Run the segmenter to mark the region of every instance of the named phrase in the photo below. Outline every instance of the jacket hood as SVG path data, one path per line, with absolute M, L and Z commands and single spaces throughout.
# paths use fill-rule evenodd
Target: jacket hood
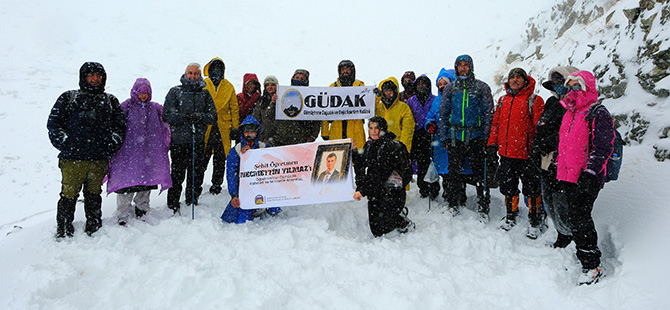
M 548 77 L 546 81 L 542 83 L 542 86 L 549 91 L 555 96 L 558 97 L 554 90 L 552 86 L 554 80 L 558 75 L 562 77 L 563 84 L 567 77 L 571 74 L 580 70 L 576 67 L 568 66 L 558 66 L 551 69 L 548 73 Z
M 437 83 L 440 79 L 444 78 L 448 78 L 451 82 L 454 82 L 456 78 L 456 73 L 455 69 L 448 69 L 442 68 L 438 74 L 438 75 L 435 81 L 437 87 Z
M 466 54 L 465 54 L 457 57 L 454 63 L 454 68 L 456 71 L 457 73 L 457 66 L 460 61 L 464 61 L 469 65 L 470 69 L 469 75 L 474 75 L 475 69 L 474 70 L 474 65 L 472 57 Z
M 260 83 L 256 74 L 252 73 L 246 73 L 243 77 L 243 81 L 242 92 L 245 93 L 246 93 L 246 88 L 247 82 L 252 81 L 254 81 L 258 84 L 256 85 L 260 86 Z M 259 92 L 261 91 L 260 87 L 256 90 Z
M 182 84 L 182 86 L 184 86 L 190 89 L 201 89 L 206 87 L 207 85 L 202 76 L 197 79 L 196 81 L 192 81 L 187 78 L 185 73 L 181 75 L 180 81 Z
M 380 82 L 378 86 L 380 90 L 382 89 L 382 85 L 386 82 L 390 81 L 395 84 L 396 87 L 396 91 L 399 91 L 399 84 L 396 78 L 394 77 L 390 77 Z
M 391 82 L 395 85 L 396 91 L 395 97 L 393 101 L 390 105 L 392 105 L 397 101 L 399 100 L 399 93 L 400 91 L 399 84 L 396 78 L 394 77 L 390 77 L 380 82 L 378 88 L 383 91 L 383 85 L 387 82 Z M 383 96 L 383 92 L 382 95 L 382 102 L 384 102 Z
M 258 141 L 260 134 L 262 130 L 261 124 L 251 115 L 248 115 L 242 122 L 238 127 L 240 135 L 240 141 L 244 142 L 245 143 L 247 142 L 243 134 L 244 133 L 243 128 L 246 125 L 256 125 L 258 128 L 256 139 L 254 143 Z
M 430 78 L 424 74 L 423 74 L 417 78 L 416 79 L 414 82 L 414 84 L 416 84 L 420 81 L 418 80 L 422 80 L 429 85 L 430 85 Z
M 209 69 L 213 62 L 218 61 L 219 61 L 222 63 L 224 72 L 224 78 L 225 76 L 225 63 L 221 58 L 217 57 L 215 57 L 206 64 L 203 69 L 203 75 L 205 76 L 209 76 Z
M 564 99 L 559 102 L 567 109 L 573 111 L 578 111 L 590 106 L 598 100 L 598 94 L 596 89 L 595 78 L 591 72 L 587 71 L 578 71 L 569 75 L 566 80 L 564 85 L 567 85 L 568 82 L 572 80 L 577 80 L 583 89 L 579 91 L 570 91 Z
M 149 95 L 147 102 L 150 102 L 152 99 L 152 88 L 150 83 L 148 79 L 144 78 L 137 78 L 131 90 L 130 95 L 132 102 L 140 102 L 139 98 L 138 97 L 140 93 L 148 93 Z
M 353 83 L 356 79 L 356 71 L 354 63 L 350 60 L 342 60 L 338 65 L 338 79 L 343 85 L 345 84 L 348 86 L 352 85 Z M 351 75 L 347 78 L 343 78 L 340 73 L 343 67 L 346 67 L 344 66 L 351 68 Z
M 85 62 L 81 67 L 79 71 L 79 85 L 81 90 L 90 92 L 99 93 L 104 92 L 107 76 L 104 67 L 100 63 L 96 62 Z M 87 76 L 92 73 L 99 73 L 102 77 L 102 82 L 100 86 L 96 87 L 91 86 L 86 80 Z
M 528 79 L 527 85 L 518 91 L 519 92 L 513 95 L 519 96 L 530 95 L 534 92 L 536 84 L 536 82 L 534 78 L 531 77 L 533 76 L 527 75 L 527 79 Z M 504 85 L 504 87 L 506 91 L 506 93 L 511 94 L 513 94 L 511 89 L 509 88 L 509 84 L 507 81 Z

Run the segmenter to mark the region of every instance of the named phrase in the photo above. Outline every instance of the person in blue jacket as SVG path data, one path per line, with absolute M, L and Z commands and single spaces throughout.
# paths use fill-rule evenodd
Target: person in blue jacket
M 449 210 L 452 215 L 458 214 L 461 207 L 457 190 L 462 187 L 464 182 L 461 172 L 465 158 L 469 160 L 477 184 L 478 210 L 482 219 L 488 220 L 490 197 L 487 189 L 485 165 L 486 161 L 486 145 L 493 115 L 493 99 L 490 87 L 484 82 L 475 77 L 473 59 L 468 55 L 460 55 L 455 59 L 454 68 L 458 75 L 454 82 L 446 86 L 442 94 L 442 100 L 440 108 L 440 141 L 449 154 L 449 169 L 452 173 L 448 174 L 448 183 L 449 193 L 447 198 L 449 205 Z
M 439 135 L 439 128 L 440 106 L 442 99 L 442 93 L 445 87 L 453 82 L 456 78 L 456 71 L 453 69 L 448 69 L 442 68 L 439 73 L 436 80 L 436 85 L 438 89 L 438 94 L 434 99 L 430 109 L 426 117 L 424 126 L 425 130 L 432 134 L 434 137 L 432 145 L 433 147 L 433 163 L 438 173 L 442 178 L 443 182 L 442 186 L 444 190 L 442 196 L 446 202 L 447 198 L 447 185 L 448 163 L 448 157 L 447 150 L 441 146 Z M 465 190 L 465 184 L 464 182 L 459 194 L 460 198 L 460 204 L 465 205 L 467 197 Z M 463 168 L 463 174 L 472 174 L 467 158 Z
M 244 223 L 249 220 L 251 220 L 255 210 L 251 209 L 248 210 L 240 208 L 239 193 L 239 178 L 240 158 L 242 154 L 251 149 L 265 148 L 267 145 L 263 142 L 259 141 L 259 135 L 261 131 L 261 127 L 259 122 L 251 115 L 246 117 L 238 128 L 241 136 L 240 141 L 228 154 L 226 162 L 226 174 L 228 189 L 231 199 L 226 208 L 221 216 L 222 220 L 229 223 Z M 268 209 L 269 215 L 276 215 L 282 210 L 278 207 Z

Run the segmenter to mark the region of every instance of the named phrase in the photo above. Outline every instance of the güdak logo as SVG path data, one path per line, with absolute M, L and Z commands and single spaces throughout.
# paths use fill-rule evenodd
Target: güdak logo
M 308 94 L 305 98 L 298 88 L 290 88 L 283 93 L 281 100 L 281 110 L 288 118 L 294 118 L 300 115 L 301 113 L 311 115 L 322 112 L 314 112 L 320 110 L 329 110 L 334 111 L 340 109 L 344 110 L 353 108 L 366 107 L 365 97 L 370 91 L 369 87 L 360 91 L 360 93 L 353 95 L 346 95 L 330 94 L 325 91 L 311 93 L 304 91 Z
M 283 95 L 281 101 L 281 108 L 283 112 L 286 116 L 290 118 L 294 118 L 300 114 L 303 109 L 303 97 L 301 93 L 295 88 L 291 88 L 286 91 Z

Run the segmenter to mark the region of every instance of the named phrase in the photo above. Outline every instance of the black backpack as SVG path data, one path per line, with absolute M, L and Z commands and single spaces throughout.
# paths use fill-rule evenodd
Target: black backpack
M 607 162 L 606 167 L 606 171 L 605 182 L 613 181 L 618 179 L 620 170 L 622 165 L 623 155 L 623 147 L 625 144 L 619 131 L 615 127 L 614 131 L 615 135 L 613 146 L 613 152 Z M 586 118 L 589 128 L 589 133 L 593 130 L 592 126 L 593 121 L 596 111 L 601 108 L 606 109 L 606 107 L 600 103 L 595 103 L 590 107 Z

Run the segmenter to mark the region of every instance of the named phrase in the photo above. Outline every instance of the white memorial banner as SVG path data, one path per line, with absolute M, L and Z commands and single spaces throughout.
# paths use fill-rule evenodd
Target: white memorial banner
M 353 175 L 351 163 L 351 151 L 352 143 L 351 139 L 336 140 L 248 150 L 241 157 L 239 177 L 239 201 L 242 209 L 251 209 L 349 201 L 353 200 L 355 189 L 353 185 Z
M 367 119 L 374 116 L 375 108 L 375 96 L 372 88 L 364 86 L 348 87 L 309 87 L 287 86 L 278 86 L 277 92 L 278 98 L 275 119 L 288 120 L 336 120 L 359 119 Z

